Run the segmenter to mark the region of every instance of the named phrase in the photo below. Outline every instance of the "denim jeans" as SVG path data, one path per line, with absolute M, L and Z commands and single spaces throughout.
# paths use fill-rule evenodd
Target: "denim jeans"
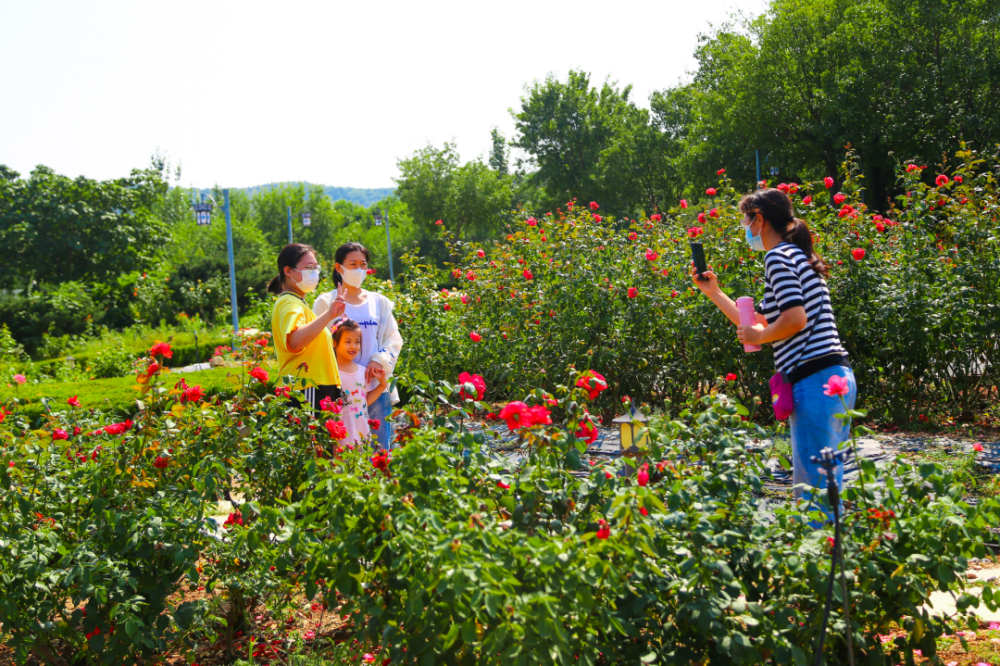
M 845 409 L 840 396 L 825 396 L 823 387 L 834 374 L 848 379 L 849 392 L 842 397 L 848 409 L 854 409 L 858 388 L 851 368 L 836 366 L 819 371 L 793 385 L 794 409 L 790 419 L 794 493 L 795 498 L 810 499 L 810 493 L 799 488 L 798 484 L 805 484 L 824 491 L 827 486 L 824 470 L 817 464 L 810 462 L 811 456 L 819 456 L 822 448 L 829 447 L 837 451 L 850 435 L 850 422 L 836 418 L 834 414 L 843 414 Z M 843 475 L 843 463 L 838 463 L 835 472 L 838 489 L 842 489 Z
M 380 428 L 374 433 L 377 439 L 378 444 L 378 448 L 386 450 L 391 448 L 392 436 L 392 427 L 390 417 L 392 410 L 392 399 L 389 391 L 384 391 L 368 408 L 369 418 L 380 420 Z

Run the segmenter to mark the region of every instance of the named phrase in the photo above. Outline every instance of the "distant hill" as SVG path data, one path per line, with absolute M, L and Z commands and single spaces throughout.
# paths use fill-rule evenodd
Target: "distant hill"
M 372 205 L 390 195 L 394 193 L 394 188 L 358 188 L 327 186 L 323 185 L 324 193 L 334 201 L 344 200 L 367 207 Z M 293 182 L 289 183 L 271 183 L 252 187 L 242 188 L 247 194 L 252 195 L 259 191 L 287 185 L 295 185 L 299 183 Z M 304 185 L 311 185 L 305 181 Z

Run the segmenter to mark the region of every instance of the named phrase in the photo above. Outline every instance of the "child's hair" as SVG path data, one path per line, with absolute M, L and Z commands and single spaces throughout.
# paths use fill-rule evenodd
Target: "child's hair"
M 275 294 L 280 294 L 284 289 L 284 268 L 288 267 L 294 269 L 302 257 L 309 252 L 315 253 L 315 250 L 309 245 L 297 243 L 293 243 L 285 246 L 279 253 L 277 258 L 278 274 L 276 277 L 272 278 L 267 287 L 268 292 Z
M 343 264 L 347 256 L 352 252 L 361 252 L 365 257 L 366 262 L 371 262 L 370 253 L 362 244 L 355 242 L 349 242 L 342 245 L 336 250 L 334 259 L 336 264 Z M 333 272 L 334 288 L 338 287 L 343 283 L 343 279 L 339 272 L 335 270 Z
M 341 338 L 346 331 L 360 331 L 361 329 L 359 325 L 356 321 L 349 319 L 345 319 L 337 324 L 336 328 L 332 334 L 333 343 L 334 347 L 338 346 Z
M 811 232 L 805 221 L 794 217 L 793 205 L 789 197 L 783 192 L 774 188 L 765 188 L 744 196 L 739 205 L 741 211 L 746 215 L 756 215 L 758 212 L 785 241 L 797 246 L 807 257 L 816 273 L 825 278 L 829 276 L 829 269 L 822 257 L 814 250 Z

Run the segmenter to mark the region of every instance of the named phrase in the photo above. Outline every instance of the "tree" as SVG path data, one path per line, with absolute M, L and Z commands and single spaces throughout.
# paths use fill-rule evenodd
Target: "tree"
M 506 139 L 500 131 L 494 127 L 491 131 L 492 147 L 489 162 L 489 166 L 501 175 L 507 175 L 508 171 Z
M 847 143 L 856 148 L 865 171 L 868 203 L 882 209 L 894 186 L 892 173 L 896 160 L 910 158 L 933 164 L 955 149 L 960 138 L 984 149 L 1000 137 L 1000 120 L 995 101 L 1000 90 L 1000 13 L 995 2 L 980 0 L 957 3 L 941 0 L 773 0 L 765 14 L 725 25 L 706 37 L 696 53 L 699 69 L 689 88 L 693 108 L 681 168 L 697 185 L 704 185 L 722 165 L 737 179 L 752 184 L 755 148 L 782 168 L 782 179 L 836 176 Z
M 7 254 L 0 266 L 0 286 L 9 289 L 28 287 L 35 282 L 61 283 L 66 281 L 109 282 L 121 274 L 149 267 L 162 242 L 166 240 L 164 225 L 152 214 L 152 207 L 167 188 L 165 174 L 155 165 L 144 170 L 133 170 L 128 177 L 105 181 L 60 176 L 46 166 L 37 166 L 26 180 L 8 167 L 0 165 L 0 245 Z
M 441 149 L 428 146 L 415 152 L 410 158 L 399 160 L 400 176 L 397 180 L 397 195 L 406 205 L 414 223 L 428 234 L 436 234 L 437 228 L 436 222 L 440 220 L 460 239 L 487 235 L 497 232 L 508 220 L 513 198 L 512 177 L 498 172 L 480 161 L 475 160 L 462 164 L 453 144 L 445 143 Z

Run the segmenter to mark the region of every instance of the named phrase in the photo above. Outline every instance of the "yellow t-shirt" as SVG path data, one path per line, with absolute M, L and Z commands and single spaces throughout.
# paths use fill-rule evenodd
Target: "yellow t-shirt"
M 315 320 L 316 316 L 303 299 L 294 294 L 286 292 L 278 296 L 274 303 L 272 315 L 272 335 L 278 358 L 280 376 L 291 375 L 307 379 L 319 386 L 340 386 L 341 382 L 334 354 L 331 334 L 328 327 L 302 350 L 291 350 L 287 344 L 288 336 L 297 329 Z M 301 363 L 306 363 L 308 369 L 298 370 Z

